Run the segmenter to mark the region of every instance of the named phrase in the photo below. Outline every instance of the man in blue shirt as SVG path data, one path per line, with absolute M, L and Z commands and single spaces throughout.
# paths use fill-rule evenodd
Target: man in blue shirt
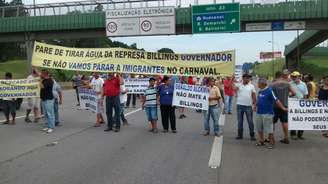
M 257 98 L 257 106 L 256 110 L 257 114 L 256 119 L 256 124 L 259 136 L 259 142 L 255 145 L 260 146 L 264 146 L 264 136 L 268 136 L 269 140 L 269 146 L 266 148 L 272 149 L 274 144 L 273 135 L 273 118 L 274 112 L 273 108 L 275 104 L 284 111 L 288 112 L 288 110 L 278 99 L 274 94 L 271 88 L 267 87 L 267 80 L 261 77 L 258 81 L 258 86 L 260 90 L 259 90 Z

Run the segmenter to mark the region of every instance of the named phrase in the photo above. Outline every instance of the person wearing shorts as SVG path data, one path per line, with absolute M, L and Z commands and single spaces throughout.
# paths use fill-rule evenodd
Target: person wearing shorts
M 264 137 L 268 137 L 269 139 L 269 144 L 267 148 L 272 149 L 274 144 L 273 137 L 273 118 L 274 112 L 273 107 L 275 103 L 282 111 L 287 112 L 288 112 L 288 110 L 279 100 L 275 95 L 272 90 L 272 89 L 267 86 L 267 80 L 264 78 L 260 78 L 258 81 L 258 86 L 260 90 L 259 90 L 257 98 L 256 115 L 256 125 L 258 133 L 259 138 L 259 142 L 255 145 L 259 146 L 263 146 L 265 145 L 264 141 Z
M 158 117 L 157 112 L 157 106 L 159 99 L 158 95 L 158 91 L 156 87 L 155 86 L 155 81 L 157 81 L 153 78 L 150 78 L 149 81 L 149 86 L 145 91 L 142 102 L 142 107 L 145 111 L 147 116 L 148 122 L 151 122 L 151 128 L 149 131 L 154 133 L 158 133 L 157 124 Z
M 41 115 L 39 111 L 40 107 L 40 98 L 36 97 L 37 98 L 28 98 L 27 101 L 27 107 L 25 121 L 26 123 L 30 123 L 32 122 L 29 117 L 29 116 L 33 109 L 34 117 L 34 122 L 36 123 L 41 119 Z M 28 80 L 35 80 L 39 78 L 39 74 L 38 73 L 35 69 L 33 69 L 32 74 L 27 77 Z
M 104 123 L 104 119 L 102 115 L 104 111 L 103 105 L 103 101 L 101 97 L 102 89 L 103 91 L 104 80 L 101 78 L 100 78 L 98 73 L 94 73 L 93 75 L 93 79 L 91 81 L 90 85 L 92 89 L 96 92 L 97 96 L 97 110 L 96 115 L 97 113 L 96 122 L 94 126 L 95 127 L 99 127 Z

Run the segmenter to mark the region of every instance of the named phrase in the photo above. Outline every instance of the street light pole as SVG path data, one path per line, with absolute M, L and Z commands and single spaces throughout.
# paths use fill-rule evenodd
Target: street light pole
M 34 12 L 34 16 L 36 16 L 36 8 L 35 10 L 36 6 L 35 8 L 36 5 L 35 0 L 33 0 L 33 6 Z

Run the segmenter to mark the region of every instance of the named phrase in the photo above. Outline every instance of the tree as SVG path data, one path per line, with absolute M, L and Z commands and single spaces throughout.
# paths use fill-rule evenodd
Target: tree
M 162 48 L 160 49 L 156 52 L 163 53 L 174 53 L 174 51 L 172 49 L 168 48 Z

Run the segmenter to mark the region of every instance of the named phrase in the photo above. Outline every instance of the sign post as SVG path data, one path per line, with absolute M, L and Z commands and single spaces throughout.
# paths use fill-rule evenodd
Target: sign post
M 228 3 L 226 4 L 220 4 L 206 5 L 192 6 L 192 30 L 193 34 L 202 33 L 213 33 L 236 32 L 240 32 L 240 3 Z

